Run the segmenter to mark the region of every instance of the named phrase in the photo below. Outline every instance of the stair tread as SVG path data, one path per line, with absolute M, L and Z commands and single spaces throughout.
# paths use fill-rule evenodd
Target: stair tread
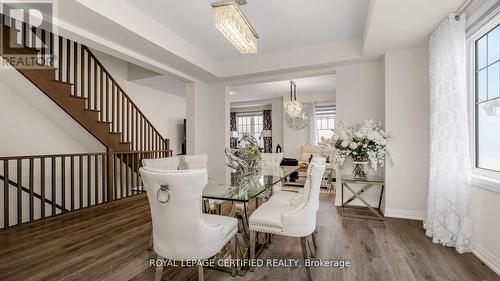
M 61 84 L 65 84 L 73 86 L 75 84 L 68 82 L 66 82 L 54 79 L 53 81 Z
M 83 97 L 72 95 L 68 95 L 71 97 L 81 99 L 87 100 L 89 98 Z
M 87 108 L 83 109 L 86 111 L 96 112 L 100 112 L 100 110 L 91 109 Z
M 99 123 L 111 124 L 111 122 L 107 121 L 96 121 Z

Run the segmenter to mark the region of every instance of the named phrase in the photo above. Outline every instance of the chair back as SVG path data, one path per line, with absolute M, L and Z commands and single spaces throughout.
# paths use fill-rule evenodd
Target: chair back
M 283 153 L 261 153 L 262 161 L 262 167 L 265 169 L 272 169 L 280 167 L 280 165 L 283 159 Z
M 323 158 L 314 157 L 309 165 L 307 173 L 307 178 L 304 186 L 304 190 L 299 204 L 292 210 L 282 216 L 283 235 L 298 237 L 304 237 L 310 235 L 316 228 L 316 217 L 319 206 L 319 196 L 321 183 L 325 169 L 325 163 Z
M 305 203 L 308 199 L 311 205 L 316 212 L 319 210 L 319 199 L 321 188 L 321 184 L 323 179 L 325 168 L 326 159 L 320 156 L 316 156 L 312 158 L 312 159 L 308 167 L 307 174 L 306 182 L 305 182 L 303 195 L 301 199 L 302 203 Z
M 215 254 L 223 245 L 222 226 L 208 224 L 202 217 L 202 191 L 208 180 L 207 170 L 203 169 L 196 170 L 172 171 L 153 170 L 141 167 L 140 172 L 147 194 L 150 206 L 153 229 L 153 247 L 156 253 L 164 258 L 175 260 L 198 259 L 205 259 Z
M 180 162 L 179 169 L 183 170 L 194 169 L 205 169 L 207 168 L 208 160 L 208 156 L 205 154 L 199 154 L 197 155 L 183 155 L 179 156 L 180 160 Z
M 167 170 L 177 170 L 179 166 L 179 157 L 175 156 L 173 157 L 164 158 L 150 159 L 143 159 L 142 161 L 143 167 L 152 168 L 150 169 Z

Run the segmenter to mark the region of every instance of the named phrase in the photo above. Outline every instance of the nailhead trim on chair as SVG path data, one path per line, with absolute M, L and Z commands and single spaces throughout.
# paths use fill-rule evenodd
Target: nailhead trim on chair
M 143 167 L 141 168 L 149 172 L 157 174 L 182 174 L 194 172 L 199 171 L 205 171 L 208 169 L 200 169 L 182 170 L 166 170 L 151 168 L 145 167 Z
M 283 215 L 286 216 L 291 216 L 299 214 L 300 212 L 304 210 L 306 206 L 310 203 L 311 197 L 311 191 L 309 191 L 308 195 L 307 200 L 305 203 L 301 204 L 301 208 L 297 209 L 292 212 Z M 305 183 L 310 186 L 312 185 L 312 177 L 311 173 L 312 169 L 315 165 L 316 164 L 310 164 L 312 167 L 309 168 L 307 174 L 307 178 L 309 180 Z
M 283 232 L 282 228 L 274 226 L 269 225 L 255 224 L 250 224 L 249 226 L 250 230 L 267 233 L 276 234 L 282 234 Z M 301 208 L 298 209 L 286 214 L 283 215 L 285 216 L 292 216 L 298 214 L 305 209 L 305 208 L 310 202 L 312 195 L 311 191 L 308 194 L 307 200 L 305 203 L 301 204 Z M 316 165 L 317 164 L 310 164 L 311 165 L 310 169 L 308 169 L 307 176 L 308 182 L 307 180 L 306 185 L 312 185 L 312 167 Z M 277 231 L 270 230 L 268 229 L 274 229 Z M 252 228 L 256 228 L 257 229 L 252 229 Z
M 251 231 L 263 232 L 265 233 L 276 234 L 280 235 L 283 232 L 282 228 L 274 226 L 266 225 L 254 224 L 250 224 L 249 227 Z M 269 228 L 276 229 L 276 231 L 265 229 L 261 229 L 261 227 L 265 228 Z M 259 229 L 251 229 L 255 227 Z

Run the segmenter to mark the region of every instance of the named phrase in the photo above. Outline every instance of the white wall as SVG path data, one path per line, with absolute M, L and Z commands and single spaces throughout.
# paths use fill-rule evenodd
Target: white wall
M 383 70 L 383 64 L 381 60 L 371 62 L 341 66 L 337 68 L 336 73 L 337 88 L 336 93 L 336 122 L 343 121 L 350 125 L 358 123 L 368 119 L 373 119 L 383 121 L 384 113 Z M 345 165 L 343 170 L 338 172 L 337 179 L 336 205 L 341 205 L 340 190 L 341 186 L 341 182 L 340 178 L 342 174 L 352 175 L 352 165 L 350 161 L 346 161 Z M 366 194 L 367 201 L 375 205 L 378 203 L 379 187 L 372 187 Z M 371 171 L 371 174 L 378 175 L 382 175 L 382 171 L 380 170 L 375 173 Z M 349 197 L 351 193 L 345 192 L 344 199 Z M 355 200 L 352 204 L 361 204 Z
M 171 147 L 174 155 L 181 153 L 182 137 L 183 133 L 182 124 L 187 115 L 186 102 L 186 98 L 181 96 L 175 95 L 149 87 L 127 80 L 128 75 L 127 70 L 127 62 L 106 54 L 94 51 L 94 53 L 105 67 L 117 81 L 127 94 L 140 109 L 144 113 L 146 117 L 164 138 L 170 139 L 171 143 Z
M 105 147 L 55 103 L 16 70 L 12 68 L 0 70 L 0 97 L 2 110 L 0 112 L 0 131 L 5 132 L 0 134 L 0 156 L 15 156 L 49 154 L 96 152 L 105 152 Z
M 187 118 L 188 140 L 188 154 L 208 154 L 208 171 L 210 176 L 215 179 L 224 182 L 229 178 L 225 164 L 225 158 L 224 149 L 229 146 L 230 112 L 229 87 L 222 83 L 207 84 L 203 82 L 196 81 L 192 83 L 187 83 L 187 110 L 188 114 Z
M 283 142 L 282 147 L 283 149 L 284 157 L 299 159 L 300 157 L 300 149 L 301 145 L 307 144 L 308 127 L 300 130 L 294 130 L 290 128 L 286 125 L 286 121 L 283 110 L 281 110 L 282 114 L 283 122 L 282 120 L 283 136 L 282 135 Z M 303 93 L 298 95 L 298 100 L 305 103 L 312 102 L 317 102 L 336 101 L 336 96 L 335 92 L 331 93 Z M 284 99 L 281 101 L 281 105 L 276 104 L 276 106 L 280 106 L 280 108 L 283 109 L 283 105 Z
M 421 48 L 394 52 L 385 54 L 385 124 L 386 128 L 394 138 L 388 146 L 394 165 L 388 165 L 385 169 L 386 186 L 385 195 L 385 215 L 390 217 L 394 216 L 415 219 L 422 219 L 425 213 L 427 196 L 429 173 L 429 107 L 428 56 L 427 48 Z
M 479 187 L 473 186 L 472 195 L 472 211 L 474 232 L 473 245 L 473 253 L 500 275 L 500 197 L 500 193 L 495 192 Z

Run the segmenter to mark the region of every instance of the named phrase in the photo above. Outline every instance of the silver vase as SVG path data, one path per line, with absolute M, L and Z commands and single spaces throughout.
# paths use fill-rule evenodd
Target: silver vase
M 353 169 L 352 171 L 354 178 L 366 178 L 368 174 L 368 162 L 353 161 Z

